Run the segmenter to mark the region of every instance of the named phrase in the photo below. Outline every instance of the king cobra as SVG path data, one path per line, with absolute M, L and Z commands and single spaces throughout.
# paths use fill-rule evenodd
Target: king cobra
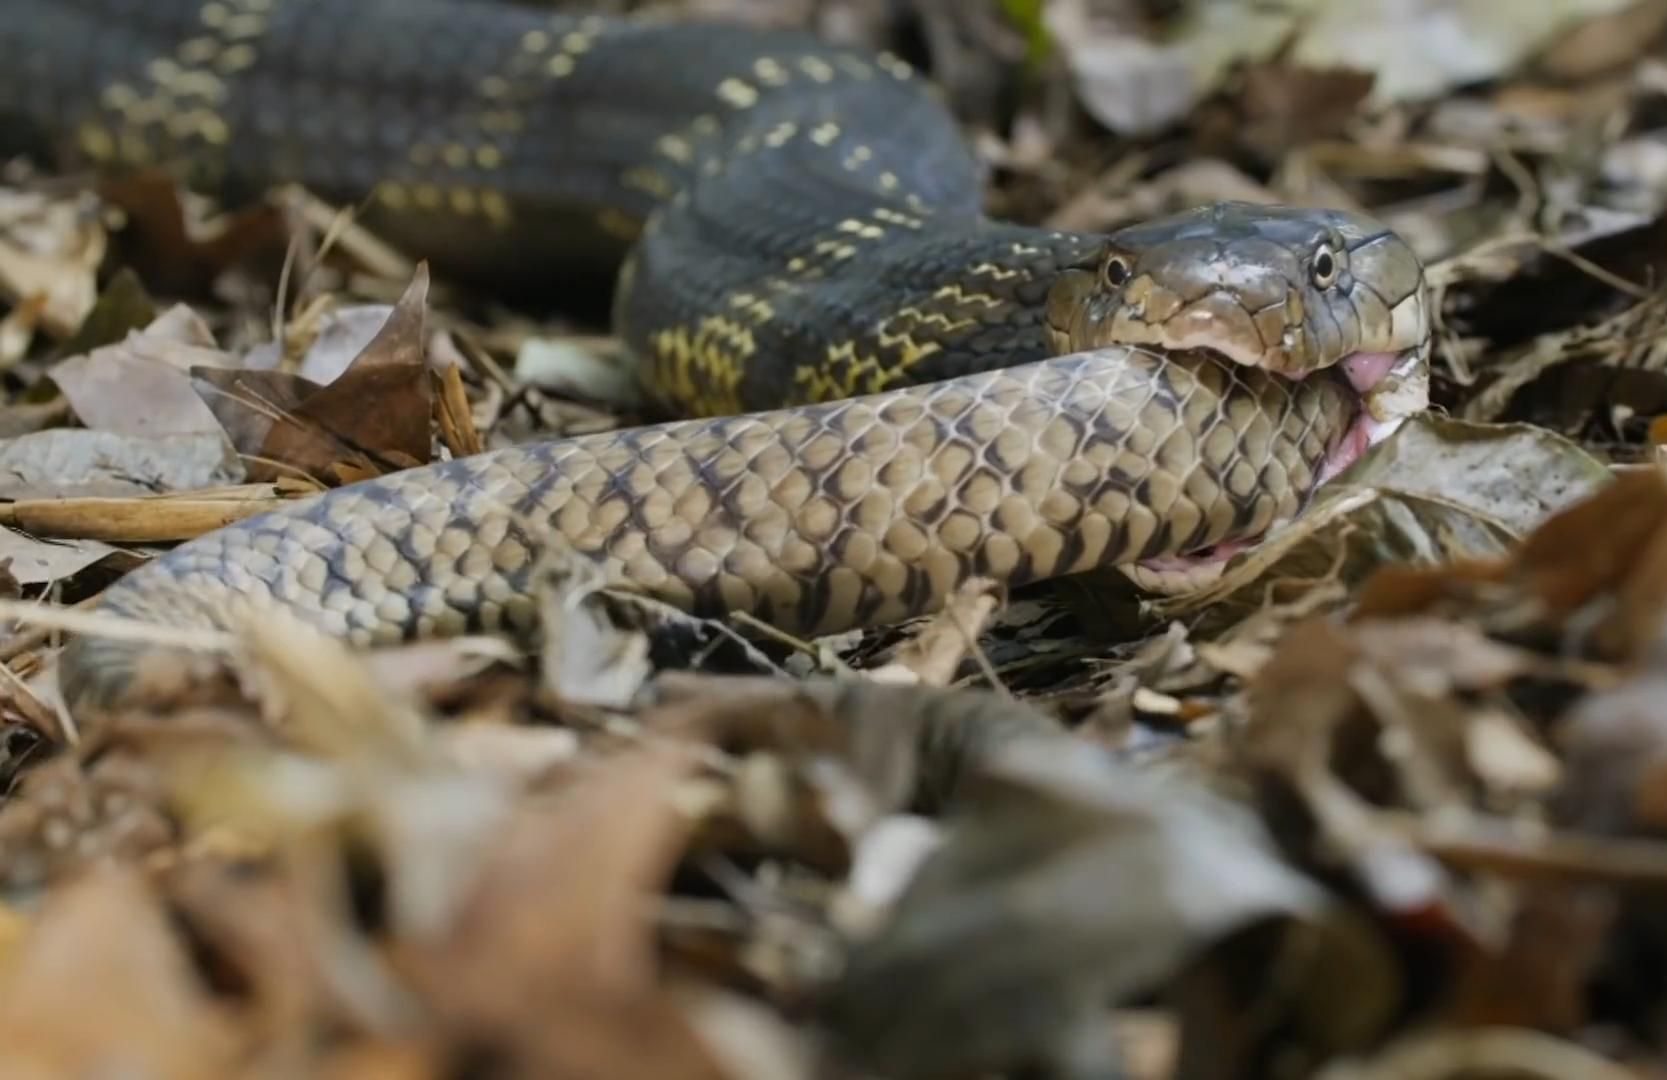
M 1411 247 L 1380 223 L 1343 211 L 1221 203 L 1095 235 L 994 221 L 982 208 L 984 173 L 939 95 L 903 61 L 791 33 L 716 23 L 577 17 L 491 0 L 3 0 L 0 5 L 0 115 L 9 147 L 90 171 L 168 166 L 189 185 L 233 199 L 288 181 L 357 208 L 380 235 L 461 275 L 506 271 L 554 292 L 614 271 L 613 321 L 664 424 L 484 452 L 332 490 L 184 543 L 108 587 L 99 610 L 166 625 L 227 625 L 234 613 L 276 604 L 360 645 L 476 630 L 536 635 L 535 568 L 555 548 L 595 561 L 605 579 L 705 615 L 741 611 L 793 632 L 828 632 L 932 613 L 974 574 L 1007 586 L 1113 566 L 1150 590 L 1193 588 L 1311 499 L 1315 490 L 1426 403 L 1430 336 L 1423 270 Z M 81 635 L 64 650 L 59 678 L 73 702 L 120 703 L 133 693 L 154 646 Z

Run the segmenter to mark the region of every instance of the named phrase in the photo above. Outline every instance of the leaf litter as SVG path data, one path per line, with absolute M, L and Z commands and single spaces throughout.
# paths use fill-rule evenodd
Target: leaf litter
M 697 1 L 689 12 L 804 27 L 904 54 L 939 77 L 992 174 L 991 208 L 1015 219 L 1097 230 L 1217 197 L 1360 206 L 1386 218 L 1426 256 L 1439 314 L 1431 415 L 1410 423 L 1205 591 L 1158 602 L 1104 574 L 1007 593 L 973 581 L 936 617 L 802 641 L 743 619 L 701 620 L 612 588 L 559 549 L 536 574 L 537 649 L 482 636 L 358 651 L 285 619 L 248 620 L 222 636 L 123 624 L 119 631 L 196 649 L 157 685 L 213 662 L 223 681 L 159 710 L 72 716 L 53 693 L 58 638 L 101 619 L 73 607 L 169 544 L 301 495 L 406 466 L 639 420 L 617 344 L 580 316 L 526 312 L 295 189 L 261 203 L 219 205 L 154 174 L 98 187 L 14 161 L 0 187 L 0 616 L 0 1007 L 8 1075 L 887 1077 L 1392 1078 L 1661 1076 L 1667 858 L 1667 384 L 1663 380 L 1667 7 L 1656 0 L 1561 0 L 1548 4 L 1005 0 L 952 19 L 938 3 Z

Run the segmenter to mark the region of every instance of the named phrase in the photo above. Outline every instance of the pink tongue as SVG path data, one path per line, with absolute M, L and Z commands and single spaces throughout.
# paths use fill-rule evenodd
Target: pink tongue
M 1357 353 L 1342 361 L 1340 366 L 1351 384 L 1358 392 L 1365 393 L 1373 388 L 1384 379 L 1396 362 L 1397 354 L 1389 352 Z

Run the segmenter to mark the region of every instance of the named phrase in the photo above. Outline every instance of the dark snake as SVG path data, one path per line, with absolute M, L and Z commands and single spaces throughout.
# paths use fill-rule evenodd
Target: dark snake
M 334 490 L 182 544 L 106 589 L 98 610 L 166 625 L 226 626 L 236 613 L 277 604 L 359 644 L 471 631 L 536 632 L 532 575 L 556 545 L 596 560 L 606 579 L 706 615 L 741 610 L 793 632 L 830 632 L 933 612 L 974 574 L 1011 586 L 1097 567 L 1118 566 L 1146 588 L 1178 590 L 1218 573 L 1225 557 L 1301 510 L 1318 485 L 1426 401 L 1429 324 L 1423 270 L 1410 246 L 1379 222 L 1343 211 L 1223 203 L 1105 233 L 1068 233 L 994 221 L 982 211 L 983 172 L 937 93 L 899 58 L 732 25 L 572 17 L 489 0 L 5 0 L 0 6 L 0 114 L 7 150 L 36 152 L 62 168 L 172 167 L 192 187 L 242 199 L 284 180 L 353 205 L 381 235 L 462 274 L 504 272 L 554 291 L 617 271 L 613 316 L 649 396 L 677 422 L 486 452 Z M 82 635 L 65 649 L 59 678 L 72 700 L 111 703 L 130 698 L 153 646 Z

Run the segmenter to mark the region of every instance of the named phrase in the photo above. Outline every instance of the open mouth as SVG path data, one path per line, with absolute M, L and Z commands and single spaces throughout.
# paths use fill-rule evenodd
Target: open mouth
M 1304 507 L 1321 487 L 1354 465 L 1371 447 L 1393 435 L 1408 413 L 1402 409 L 1378 407 L 1375 399 L 1417 358 L 1410 353 L 1371 352 L 1355 354 L 1331 367 L 1304 377 L 1331 377 L 1347 385 L 1353 396 L 1353 413 L 1349 422 L 1329 443 L 1314 485 L 1301 501 Z M 1200 588 L 1218 579 L 1232 557 L 1259 544 L 1267 533 L 1226 540 L 1188 552 L 1145 559 L 1124 571 L 1141 588 L 1154 592 L 1177 593 Z

